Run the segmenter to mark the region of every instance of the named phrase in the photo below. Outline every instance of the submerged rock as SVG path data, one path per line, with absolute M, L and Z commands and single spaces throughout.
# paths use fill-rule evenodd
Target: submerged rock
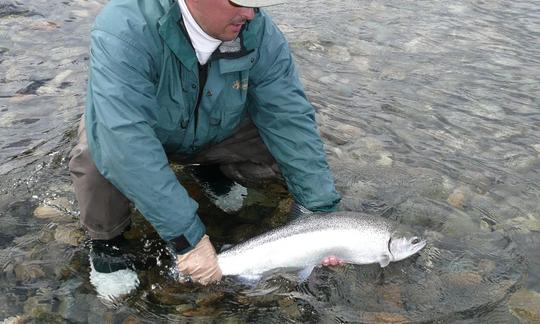
M 55 231 L 54 238 L 57 242 L 73 246 L 77 246 L 81 244 L 85 239 L 85 235 L 82 229 L 69 226 L 58 226 Z
M 394 313 L 384 312 L 367 312 L 362 314 L 362 320 L 368 323 L 402 323 L 411 322 L 408 318 L 403 315 Z
M 18 316 L 14 316 L 6 318 L 1 322 L 0 323 L 1 324 L 23 324 L 27 323 L 28 319 L 28 316 L 26 315 L 16 315 Z
M 447 202 L 454 207 L 457 208 L 461 209 L 467 201 L 467 200 L 470 195 L 468 191 L 465 187 L 457 187 L 448 197 Z
M 38 279 L 45 277 L 45 273 L 41 266 L 35 263 L 26 262 L 15 265 L 14 270 L 15 276 L 18 281 L 27 282 L 32 282 Z
M 61 217 L 62 214 L 61 211 L 54 207 L 49 206 L 45 205 L 41 205 L 43 206 L 38 206 L 34 211 L 34 217 L 41 219 L 52 219 Z
M 512 313 L 526 323 L 540 323 L 540 293 L 532 290 L 522 289 L 512 295 L 509 301 L 509 307 Z

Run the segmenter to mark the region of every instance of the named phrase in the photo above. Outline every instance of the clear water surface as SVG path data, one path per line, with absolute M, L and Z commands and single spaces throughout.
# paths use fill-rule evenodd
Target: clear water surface
M 290 42 L 307 93 L 314 107 L 345 208 L 380 215 L 416 228 L 430 241 L 420 255 L 382 269 L 377 265 L 318 268 L 306 282 L 297 283 L 287 274 L 275 274 L 254 285 L 229 278 L 211 287 L 177 283 L 168 271 L 172 260 L 162 253 L 162 242 L 140 216 L 135 217 L 137 225 L 129 234 L 136 252 L 148 267 L 139 273 L 140 287 L 131 295 L 108 306 L 100 300 L 89 281 L 88 247 L 77 221 L 77 209 L 67 170 L 67 161 L 84 103 L 90 25 L 105 0 L 27 1 L 2 0 L 0 10 L 0 319 L 16 318 L 39 322 L 218 322 L 421 322 L 440 321 L 479 322 L 524 322 L 540 320 L 540 94 L 540 3 L 536 1 L 416 1 L 412 2 L 344 0 L 334 1 L 295 1 L 268 9 Z M 201 214 L 216 245 L 236 243 L 281 224 L 289 198 L 278 189 L 248 190 L 241 210 L 231 215 L 217 209 L 188 175 L 180 171 L 178 176 L 201 203 Z

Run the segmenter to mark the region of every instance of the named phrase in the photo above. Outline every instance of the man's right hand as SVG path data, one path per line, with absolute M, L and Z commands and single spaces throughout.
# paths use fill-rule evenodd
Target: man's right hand
M 177 268 L 182 274 L 191 276 L 193 280 L 204 285 L 221 280 L 222 274 L 221 269 L 219 268 L 217 256 L 216 252 L 207 235 L 204 235 L 200 242 L 196 245 L 194 249 L 177 257 Z

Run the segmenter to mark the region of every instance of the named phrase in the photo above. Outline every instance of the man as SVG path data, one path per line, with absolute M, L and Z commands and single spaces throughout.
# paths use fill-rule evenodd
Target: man
M 130 223 L 128 207 L 130 200 L 157 231 L 176 250 L 178 269 L 203 284 L 219 280 L 221 276 L 214 249 L 197 214 L 198 205 L 178 182 L 168 163 L 168 157 L 184 163 L 217 164 L 226 175 L 244 184 L 253 178 L 273 178 L 282 176 L 297 204 L 313 211 L 332 211 L 339 201 L 317 129 L 313 110 L 304 93 L 286 41 L 269 16 L 257 7 L 275 4 L 280 0 L 160 0 L 151 1 L 111 0 L 97 17 L 91 33 L 91 55 L 86 109 L 79 130 L 79 144 L 73 149 L 70 168 L 81 213 L 81 220 L 92 239 L 93 246 L 92 265 L 104 273 L 122 269 L 122 263 L 116 262 L 114 245 Z M 337 264 L 336 259 L 327 259 L 324 263 Z

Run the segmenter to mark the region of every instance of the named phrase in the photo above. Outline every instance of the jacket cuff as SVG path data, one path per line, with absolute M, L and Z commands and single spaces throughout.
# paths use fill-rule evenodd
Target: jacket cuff
M 192 224 L 186 229 L 184 233 L 168 241 L 169 245 L 176 254 L 179 255 L 184 254 L 192 250 L 199 242 L 205 234 L 205 227 L 199 217 L 197 216 Z
M 311 208 L 308 210 L 315 212 L 320 212 L 325 213 L 339 211 L 339 203 L 341 200 L 341 198 L 338 198 L 329 205 L 316 207 Z

